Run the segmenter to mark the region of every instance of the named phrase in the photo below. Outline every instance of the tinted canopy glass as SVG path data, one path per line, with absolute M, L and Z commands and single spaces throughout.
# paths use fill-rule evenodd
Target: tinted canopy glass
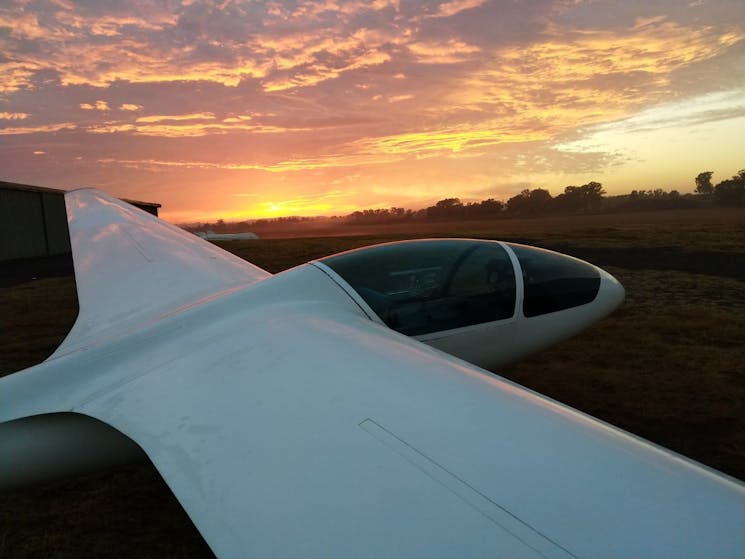
M 505 249 L 497 242 L 466 240 L 430 240 L 394 243 L 352 251 L 321 260 L 354 288 L 357 292 L 388 326 L 407 335 L 417 335 L 510 318 L 514 313 L 516 292 L 513 266 Z
M 598 270 L 590 264 L 574 258 L 547 250 L 515 244 L 508 244 L 517 257 L 522 269 L 524 289 L 523 313 L 527 318 L 574 307 L 593 301 L 598 293 L 600 282 L 600 276 Z

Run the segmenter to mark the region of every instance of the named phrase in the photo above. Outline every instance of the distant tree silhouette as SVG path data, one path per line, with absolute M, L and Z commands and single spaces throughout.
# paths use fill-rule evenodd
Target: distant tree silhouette
M 695 191 L 700 194 L 711 194 L 714 189 L 711 180 L 713 173 L 712 171 L 700 172 L 695 178 L 696 187 Z
M 593 181 L 580 187 L 580 194 L 585 201 L 587 208 L 593 210 L 599 208 L 602 203 L 602 199 L 605 194 L 602 184 L 594 181 Z
M 582 211 L 593 211 L 598 209 L 601 205 L 605 192 L 602 187 L 601 183 L 593 182 L 580 186 L 569 186 L 565 187 L 564 193 L 558 195 L 553 201 L 553 208 L 559 213 L 572 213 Z
M 473 204 L 477 207 L 476 213 L 483 216 L 498 216 L 504 209 L 505 205 L 503 202 L 490 198 L 488 199 L 484 200 L 477 204 Z
M 438 201 L 434 206 L 427 207 L 426 213 L 428 218 L 437 219 L 447 219 L 460 217 L 464 206 L 459 198 L 449 198 Z
M 736 174 L 731 179 L 727 179 L 717 184 L 714 188 L 714 194 L 719 204 L 727 206 L 745 206 L 745 168 Z
M 371 224 L 400 222 L 409 221 L 423 215 L 424 210 L 415 211 L 397 207 L 393 207 L 389 209 L 369 209 L 360 211 L 356 211 L 342 218 L 346 223 L 353 224 Z
M 667 192 L 662 189 L 658 188 L 653 190 L 634 190 L 628 195 L 617 196 L 615 206 L 617 210 L 628 211 L 640 211 L 659 210 L 694 207 L 695 203 L 692 195 L 683 196 L 676 190 Z
M 513 215 L 525 216 L 540 215 L 547 213 L 550 209 L 550 205 L 553 199 L 550 193 L 544 189 L 539 188 L 534 190 L 526 189 L 519 194 L 509 199 L 506 204 L 506 211 Z

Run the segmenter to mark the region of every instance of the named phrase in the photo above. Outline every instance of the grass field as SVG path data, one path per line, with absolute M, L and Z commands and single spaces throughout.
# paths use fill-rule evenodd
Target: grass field
M 495 222 L 428 223 L 419 228 L 383 227 L 341 232 L 347 235 L 222 243 L 224 247 L 274 273 L 323 255 L 377 242 L 424 236 L 453 236 L 510 239 L 560 250 L 592 261 L 614 274 L 626 286 L 627 300 L 617 312 L 584 333 L 532 358 L 498 372 L 503 376 L 736 477 L 745 480 L 745 215 L 742 211 L 710 210 L 662 212 L 538 220 L 506 220 Z M 138 464 L 0 495 L 0 557 L 208 557 L 212 555 L 162 480 L 150 464 Z M 61 340 L 76 316 L 74 280 L 70 277 L 37 279 L 0 290 L 0 317 L 4 317 L 0 340 L 0 374 L 9 373 L 43 360 Z

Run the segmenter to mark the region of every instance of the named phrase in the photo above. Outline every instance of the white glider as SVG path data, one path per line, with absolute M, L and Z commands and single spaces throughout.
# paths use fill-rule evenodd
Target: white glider
M 144 450 L 218 557 L 455 557 L 722 558 L 745 557 L 745 484 L 482 370 L 521 357 L 577 332 L 612 311 L 623 300 L 623 289 L 611 275 L 585 262 L 539 249 L 478 240 L 411 241 L 366 248 L 311 262 L 275 276 L 99 191 L 85 189 L 66 194 L 80 311 L 76 324 L 55 354 L 44 363 L 0 379 L 0 485 L 7 487 L 121 459 Z

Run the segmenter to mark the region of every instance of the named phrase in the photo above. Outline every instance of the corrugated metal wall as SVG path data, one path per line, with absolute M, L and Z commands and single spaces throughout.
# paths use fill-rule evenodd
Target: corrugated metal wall
M 71 252 L 64 198 L 62 193 L 0 187 L 0 260 L 41 257 L 58 255 Z

